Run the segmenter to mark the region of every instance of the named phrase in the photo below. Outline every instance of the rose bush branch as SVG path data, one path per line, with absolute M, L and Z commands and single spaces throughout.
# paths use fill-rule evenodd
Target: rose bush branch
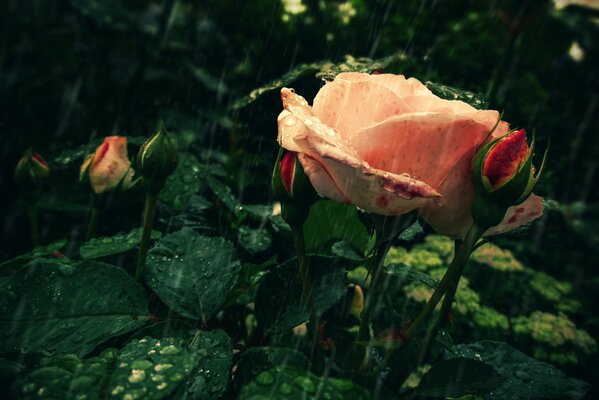
M 164 186 L 167 178 L 175 169 L 178 163 L 177 146 L 168 134 L 162 122 L 160 122 L 155 134 L 150 137 L 140 148 L 137 159 L 140 171 L 143 177 L 146 188 L 146 195 L 143 218 L 143 227 L 135 273 L 135 277 L 139 282 L 143 278 L 146 261 L 154 218 L 157 199 L 158 195 Z

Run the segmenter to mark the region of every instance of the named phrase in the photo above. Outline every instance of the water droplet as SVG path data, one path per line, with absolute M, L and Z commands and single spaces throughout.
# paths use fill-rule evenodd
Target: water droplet
M 145 378 L 145 371 L 143 370 L 133 369 L 131 372 L 130 376 L 128 378 L 129 382 L 133 383 L 137 383 L 143 381 Z
M 256 382 L 259 384 L 264 385 L 271 385 L 274 381 L 274 376 L 270 373 L 266 371 L 262 371 L 256 378 Z
M 167 355 L 175 355 L 180 353 L 181 351 L 181 349 L 173 345 L 169 345 L 164 347 L 160 350 L 160 354 Z

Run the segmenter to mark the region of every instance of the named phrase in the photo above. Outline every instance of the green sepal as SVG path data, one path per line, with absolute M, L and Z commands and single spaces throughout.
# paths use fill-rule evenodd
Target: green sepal
M 164 185 L 166 179 L 175 169 L 178 163 L 178 159 L 177 146 L 166 130 L 164 124 L 160 121 L 155 133 L 140 147 L 137 159 L 140 171 L 150 190 L 160 191 Z

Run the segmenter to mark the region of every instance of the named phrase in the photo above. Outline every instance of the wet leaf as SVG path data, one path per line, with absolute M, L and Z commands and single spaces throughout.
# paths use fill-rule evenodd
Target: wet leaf
M 295 367 L 306 371 L 310 366 L 310 362 L 306 356 L 297 350 L 288 348 L 266 347 L 254 347 L 243 352 L 236 369 L 235 378 L 235 386 L 239 388 L 248 383 L 256 377 L 261 372 L 285 365 Z
M 428 81 L 424 85 L 434 94 L 442 99 L 451 100 L 459 100 L 467 103 L 477 109 L 488 109 L 488 101 L 484 95 L 475 93 L 449 86 L 448 86 Z
M 213 399 L 223 394 L 230 376 L 232 352 L 230 340 L 223 331 L 199 332 L 191 341 L 180 338 L 170 338 L 156 339 L 148 337 L 130 342 L 122 350 L 110 349 L 98 356 L 82 360 L 74 354 L 44 358 L 34 370 L 27 375 L 21 387 L 21 391 L 24 399 L 50 398 L 71 399 L 155 399 L 176 398 Z
M 323 61 L 300 65 L 282 76 L 278 79 L 272 81 L 254 90 L 248 95 L 236 101 L 232 106 L 234 110 L 242 108 L 263 96 L 265 94 L 291 84 L 293 82 L 301 77 L 315 72 L 316 77 L 325 80 L 331 80 L 340 73 L 345 72 L 360 72 L 369 73 L 375 71 L 382 70 L 389 67 L 393 64 L 397 64 L 405 61 L 406 57 L 403 51 L 390 56 L 375 60 L 365 57 L 355 58 L 350 55 L 346 55 L 344 62 L 335 64 L 329 61 Z
M 320 200 L 312 206 L 307 220 L 304 225 L 304 232 L 306 244 L 306 249 L 310 251 L 327 242 L 333 240 L 344 240 L 361 251 L 365 251 L 369 239 L 369 235 L 365 227 L 359 220 L 356 208 L 353 206 L 341 204 L 330 200 Z
M 251 254 L 257 254 L 265 251 L 271 246 L 272 242 L 272 237 L 268 231 L 264 228 L 253 229 L 246 226 L 241 226 L 238 231 L 238 237 L 239 243 L 244 250 Z
M 195 156 L 189 153 L 185 153 L 181 155 L 178 165 L 175 170 L 167 179 L 164 187 L 159 196 L 160 200 L 177 210 L 183 210 L 187 205 L 191 197 L 198 192 L 202 185 L 201 171 L 202 169 L 201 165 Z
M 497 387 L 503 380 L 502 376 L 491 366 L 480 361 L 460 357 L 442 361 L 431 368 L 422 378 L 418 387 L 416 388 L 415 393 L 421 396 L 434 397 L 460 397 L 469 394 L 483 394 Z
M 260 372 L 252 382 L 244 387 L 239 396 L 238 400 L 253 399 L 300 400 L 335 399 L 352 400 L 367 400 L 372 398 L 369 391 L 349 380 L 317 376 L 304 370 L 288 366 L 283 366 Z
M 398 279 L 402 281 L 415 282 L 419 282 L 424 284 L 432 288 L 436 288 L 438 281 L 427 274 L 421 271 L 411 267 L 404 264 L 388 264 L 385 269 L 385 273 L 391 278 Z
M 269 271 L 260 283 L 256 297 L 256 317 L 260 325 L 265 329 L 274 332 L 281 332 L 292 328 L 308 320 L 308 312 L 303 305 L 301 284 L 298 275 L 298 269 L 297 260 L 294 258 Z M 346 294 L 347 281 L 344 266 L 336 262 L 338 258 L 319 256 L 310 256 L 309 261 L 313 287 L 312 291 L 314 298 L 316 313 L 321 315 L 340 300 Z
M 188 228 L 183 229 L 160 239 L 149 252 L 147 262 L 145 279 L 148 285 L 152 288 L 165 304 L 178 313 L 189 318 L 207 320 L 220 310 L 229 292 L 235 284 L 241 268 L 239 262 L 234 259 L 234 249 L 232 243 L 220 237 L 209 237 L 203 236 Z
M 554 398 L 575 399 L 583 398 L 588 388 L 587 384 L 579 380 L 569 378 L 557 368 L 549 364 L 536 360 L 517 350 L 506 343 L 486 340 L 467 345 L 463 344 L 455 346 L 452 352 L 452 357 L 457 356 L 482 361 L 496 369 L 506 379 L 500 386 L 485 394 L 484 398 L 490 400 L 530 400 Z
M 90 259 L 102 257 L 120 253 L 130 250 L 138 246 L 141 240 L 142 228 L 137 228 L 127 233 L 119 233 L 109 237 L 93 238 L 82 245 L 80 249 L 80 254 L 83 259 Z M 162 236 L 161 232 L 155 230 L 151 232 L 151 239 L 155 240 L 160 238 Z
M 0 353 L 35 353 L 45 351 L 53 353 L 75 352 L 80 355 L 87 354 L 99 344 L 110 338 L 129 332 L 145 324 L 148 318 L 148 309 L 146 296 L 142 288 L 122 269 L 107 264 L 90 261 L 85 261 L 73 264 L 58 261 L 38 260 L 25 265 L 10 275 L 0 279 L 0 334 L 3 339 L 0 343 Z

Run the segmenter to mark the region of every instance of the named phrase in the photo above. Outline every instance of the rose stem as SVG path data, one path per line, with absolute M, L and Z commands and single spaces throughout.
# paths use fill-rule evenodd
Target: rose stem
M 40 246 L 39 232 L 38 225 L 38 221 L 37 204 L 33 203 L 28 206 L 28 216 L 30 225 L 32 242 L 34 248 Z
M 360 316 L 360 322 L 359 329 L 356 340 L 357 344 L 355 362 L 355 366 L 358 370 L 362 369 L 366 366 L 365 359 L 367 357 L 366 344 L 360 342 L 366 342 L 370 336 L 370 320 L 374 309 L 378 301 L 378 294 L 382 292 L 379 287 L 382 281 L 382 267 L 387 254 L 391 246 L 391 241 L 380 241 L 376 247 L 375 252 L 371 258 L 371 263 L 368 271 L 372 274 L 372 278 L 365 301 L 364 308 Z
M 145 266 L 147 256 L 155 212 L 157 197 L 157 193 L 151 190 L 149 190 L 146 195 L 145 206 L 143 220 L 143 228 L 141 240 L 135 275 L 136 281 L 141 281 Z
M 478 225 L 473 224 L 458 250 L 441 281 L 438 285 L 433 294 L 423 309 L 411 325 L 404 336 L 402 344 L 390 351 L 384 359 L 370 375 L 374 376 L 382 371 L 391 360 L 397 353 L 401 349 L 414 337 L 431 317 L 437 305 L 443 296 L 454 285 L 456 290 L 464 267 L 468 260 L 472 250 L 486 229 L 481 229 Z M 453 301 L 453 297 L 450 302 Z
M 99 215 L 99 209 L 97 205 L 97 201 L 94 199 L 93 205 L 90 214 L 90 218 L 88 224 L 87 233 L 86 231 L 85 241 L 88 241 L 94 237 L 95 232 Z
M 305 243 L 303 229 L 303 223 L 298 226 L 292 226 L 292 231 L 296 249 L 299 268 L 299 274 L 302 284 L 302 295 L 309 313 L 309 324 L 312 330 L 312 342 L 313 350 L 317 348 L 319 339 L 319 323 L 315 308 L 312 292 L 312 284 L 310 275 L 308 259 L 306 255 Z

